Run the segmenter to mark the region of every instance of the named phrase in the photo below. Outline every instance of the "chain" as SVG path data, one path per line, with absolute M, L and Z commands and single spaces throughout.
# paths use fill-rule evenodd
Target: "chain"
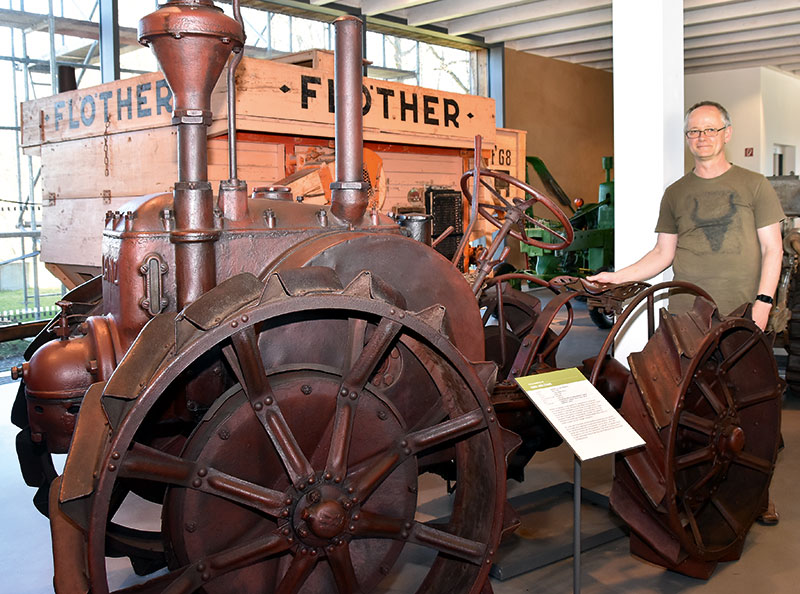
M 108 137 L 110 122 L 110 113 L 106 118 L 103 142 L 105 177 L 109 177 L 109 165 L 108 142 Z

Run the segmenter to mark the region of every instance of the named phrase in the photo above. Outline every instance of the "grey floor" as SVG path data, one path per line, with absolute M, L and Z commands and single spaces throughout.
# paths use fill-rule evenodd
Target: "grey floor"
M 634 558 L 628 553 L 628 538 L 622 538 L 582 553 L 582 592 L 589 594 L 632 593 L 792 593 L 800 591 L 800 499 L 796 482 L 800 474 L 800 460 L 795 453 L 800 449 L 800 397 L 789 396 L 784 400 L 783 433 L 786 446 L 779 459 L 770 492 L 781 514 L 780 524 L 773 527 L 754 525 L 748 535 L 742 558 L 738 561 L 720 565 L 710 580 L 702 581 L 675 574 Z M 16 382 L 9 382 L 7 372 L 0 374 L 0 402 L 0 574 L 0 593 L 19 594 L 40 594 L 52 592 L 52 566 L 48 522 L 34 510 L 30 500 L 32 493 L 20 478 L 14 447 L 16 429 L 8 422 L 11 404 L 17 388 Z M 569 450 L 563 446 L 536 455 L 526 470 L 525 483 L 509 482 L 509 497 L 539 492 L 548 486 L 572 480 L 573 460 Z M 491 580 L 495 594 L 534 592 L 557 594 L 573 592 L 573 566 L 570 558 L 504 581 Z M 605 334 L 594 326 L 585 313 L 585 308 L 579 304 L 574 326 L 559 352 L 559 367 L 570 367 L 597 352 Z M 559 507 L 552 506 L 524 520 L 517 538 L 534 541 L 560 534 L 572 535 L 571 506 L 567 501 Z M 584 463 L 582 467 L 583 486 L 599 493 L 608 493 L 611 485 L 611 458 L 602 458 Z M 410 592 L 401 580 L 388 591 L 394 593 Z M 434 498 L 436 491 L 433 487 L 428 493 L 422 492 L 422 497 Z M 436 499 L 429 503 L 431 514 L 435 513 Z M 425 571 L 422 562 L 418 570 Z

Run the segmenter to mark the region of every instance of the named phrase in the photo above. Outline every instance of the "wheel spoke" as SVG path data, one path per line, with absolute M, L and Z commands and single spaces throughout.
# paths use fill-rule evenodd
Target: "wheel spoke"
M 738 520 L 722 502 L 718 497 L 712 497 L 711 502 L 718 511 L 728 525 L 737 536 L 743 534 L 745 530 Z
M 755 470 L 764 474 L 768 474 L 772 472 L 772 464 L 769 460 L 761 458 L 752 454 L 743 451 L 738 453 L 734 459 L 734 463 Z
M 470 412 L 426 428 L 409 433 L 399 442 L 398 447 L 377 455 L 362 463 L 350 473 L 351 482 L 355 489 L 355 495 L 361 501 L 365 501 L 393 470 L 407 459 L 425 450 L 465 436 L 473 432 L 485 428 L 486 424 L 485 418 L 482 410 L 476 409 Z
M 774 389 L 768 389 L 763 391 L 748 395 L 739 399 L 736 405 L 737 410 L 741 411 L 743 409 L 759 404 L 776 400 L 780 393 Z
M 254 411 L 277 451 L 293 484 L 302 483 L 314 474 L 313 468 L 303 452 L 282 413 L 269 383 L 260 353 L 254 328 L 250 325 L 232 336 L 232 341 L 241 370 L 244 382 L 243 387 Z
M 340 478 L 345 476 L 355 414 L 359 394 L 379 364 L 393 344 L 403 325 L 387 318 L 382 320 L 343 378 L 337 402 L 331 440 L 331 445 L 326 466 L 326 474 Z
M 349 549 L 349 543 L 344 541 L 339 545 L 328 550 L 328 558 L 338 590 L 339 594 L 359 594 L 361 590 L 358 584 Z
M 121 477 L 146 480 L 190 488 L 217 496 L 275 517 L 281 513 L 285 495 L 281 492 L 263 487 L 209 467 L 201 465 L 141 444 L 137 443 L 125 454 L 119 473 Z
M 752 333 L 746 341 L 730 354 L 726 356 L 720 365 L 721 371 L 726 372 L 754 346 L 758 343 L 760 339 L 758 333 Z
M 709 446 L 696 450 L 687 454 L 680 455 L 675 458 L 675 464 L 676 470 L 683 470 L 692 466 L 713 460 L 715 455 L 715 451 L 713 447 L 709 445 Z
M 306 554 L 297 554 L 294 557 L 287 570 L 274 592 L 274 594 L 297 594 L 305 583 L 315 567 L 319 557 Z
M 480 180 L 481 185 L 485 188 L 499 201 L 507 207 L 510 207 L 511 205 L 496 189 L 482 178 Z
M 685 411 L 679 415 L 679 419 L 678 421 L 680 425 L 709 436 L 714 432 L 714 421 L 699 416 Z
M 694 382 L 698 387 L 705 398 L 712 407 L 717 415 L 721 415 L 726 409 L 726 405 L 703 378 L 697 377 Z
M 362 509 L 360 518 L 353 533 L 358 538 L 385 538 L 404 541 L 428 547 L 451 556 L 476 564 L 482 563 L 486 549 L 486 545 L 418 522 L 400 518 L 394 518 L 368 512 Z
M 703 539 L 696 521 L 696 518 L 688 502 L 684 498 L 683 505 L 686 516 L 688 522 L 693 536 L 695 541 L 699 548 L 703 548 Z
M 189 594 L 198 590 L 205 584 L 221 576 L 271 557 L 287 550 L 289 546 L 286 539 L 273 534 L 265 538 L 260 538 L 245 544 L 217 553 L 142 584 L 116 591 L 114 594 Z

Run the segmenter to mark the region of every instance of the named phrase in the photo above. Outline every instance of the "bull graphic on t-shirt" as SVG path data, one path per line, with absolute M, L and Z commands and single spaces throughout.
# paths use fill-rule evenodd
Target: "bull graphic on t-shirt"
M 725 200 L 724 195 L 715 196 L 706 194 L 701 198 L 693 197 L 694 205 L 691 216 L 697 228 L 701 229 L 709 242 L 712 251 L 717 252 L 721 249 L 727 231 L 736 214 L 735 200 L 736 192 L 728 192 L 727 197 L 727 205 L 724 204 Z M 700 216 L 701 202 L 704 214 L 709 216 Z M 714 212 L 722 209 L 726 207 L 726 212 Z

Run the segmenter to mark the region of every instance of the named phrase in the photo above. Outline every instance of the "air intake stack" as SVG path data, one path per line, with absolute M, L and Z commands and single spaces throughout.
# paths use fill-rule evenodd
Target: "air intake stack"
M 213 192 L 208 180 L 207 147 L 207 128 L 211 123 L 210 96 L 231 52 L 240 52 L 244 43 L 244 33 L 240 24 L 227 16 L 209 0 L 170 0 L 155 12 L 140 19 L 138 35 L 140 43 L 151 46 L 172 91 L 174 100 L 173 123 L 178 125 L 178 180 L 174 186 L 175 230 L 171 232 L 171 241 L 175 244 L 177 304 L 179 310 L 216 285 L 214 246 L 218 233 L 213 224 Z

